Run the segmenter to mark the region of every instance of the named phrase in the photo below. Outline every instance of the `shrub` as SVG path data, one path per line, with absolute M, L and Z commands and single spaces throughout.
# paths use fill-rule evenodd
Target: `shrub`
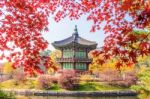
M 58 82 L 56 77 L 49 75 L 42 75 L 38 77 L 37 80 L 37 88 L 42 89 L 51 89 L 52 85 L 53 84 L 57 84 Z
M 61 88 L 71 90 L 78 86 L 79 82 L 77 78 L 76 80 L 76 72 L 73 70 L 63 70 L 60 75 L 60 76 L 45 75 L 42 75 L 38 77 L 37 82 L 37 88 L 42 89 L 52 89 L 56 90 L 54 89 L 60 89 L 58 88 L 59 86 L 57 85 L 60 85 Z
M 129 87 L 135 84 L 136 84 L 137 80 L 138 80 L 137 77 L 136 72 L 134 71 L 130 71 L 132 72 L 128 72 L 124 73 L 124 76 L 122 78 L 123 80 L 119 82 L 118 80 L 117 85 L 127 87 Z
M 51 86 L 51 90 L 60 90 L 61 89 L 59 85 L 60 84 L 52 84 Z
M 76 72 L 73 70 L 65 70 L 65 72 L 64 70 L 62 74 L 60 78 L 59 76 L 58 82 L 60 86 L 64 89 L 71 90 L 77 87 L 78 87 L 79 83 L 78 79 L 76 79 Z
M 2 82 L 10 79 L 11 77 L 11 75 L 0 75 L 0 82 Z
M 19 71 L 15 71 L 12 76 L 13 79 L 17 82 L 25 81 L 26 80 L 26 76 L 25 76 L 24 72 Z
M 108 70 L 104 72 L 100 75 L 100 78 L 101 80 L 106 82 L 110 85 L 113 85 L 125 87 L 129 87 L 134 84 L 136 83 L 137 79 L 136 72 L 135 71 L 125 72 L 121 74 L 119 71 L 115 70 Z
M 113 70 L 109 69 L 111 70 L 105 70 L 105 71 L 100 73 L 99 77 L 102 81 L 111 82 L 117 80 L 121 79 L 120 78 L 120 75 L 118 71 L 117 70 Z

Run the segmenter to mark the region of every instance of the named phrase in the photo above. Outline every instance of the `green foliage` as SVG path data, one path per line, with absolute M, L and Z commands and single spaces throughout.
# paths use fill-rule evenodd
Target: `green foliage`
M 58 91 L 61 90 L 60 85 L 58 84 L 52 84 L 50 90 Z
M 149 96 L 150 96 L 150 82 L 149 84 L 150 78 L 150 67 L 141 67 L 139 73 L 138 74 L 139 82 L 135 85 L 132 86 L 131 89 L 135 90 L 141 93 L 139 96 L 139 97 L 143 99 Z
M 133 34 L 134 33 L 138 35 L 143 34 L 148 34 L 149 35 L 150 34 L 150 30 L 148 29 L 146 30 L 134 30 Z
M 46 50 L 44 51 L 43 51 L 39 54 L 42 56 L 49 56 L 51 52 L 50 50 Z
M 0 90 L 0 99 L 15 99 L 15 98 L 13 94 L 7 94 L 4 92 Z

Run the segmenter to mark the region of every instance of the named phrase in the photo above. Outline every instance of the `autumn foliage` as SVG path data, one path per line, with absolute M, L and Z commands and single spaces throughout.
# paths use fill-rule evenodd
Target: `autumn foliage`
M 40 69 L 39 69 L 38 65 L 43 58 L 38 54 L 48 47 L 48 42 L 42 37 L 41 32 L 49 30 L 47 26 L 48 24 L 48 18 L 50 15 L 53 16 L 55 21 L 59 21 L 67 16 L 71 19 L 77 19 L 86 14 L 88 16 L 87 20 L 93 21 L 93 25 L 91 29 L 91 32 L 101 29 L 101 23 L 105 23 L 104 28 L 102 28 L 107 34 L 105 41 L 105 45 L 99 50 L 94 53 L 95 55 L 99 54 L 103 55 L 103 59 L 99 61 L 101 63 L 110 58 L 114 56 L 120 57 L 120 61 L 115 65 L 119 68 L 122 64 L 124 62 L 128 64 L 136 63 L 136 57 L 139 55 L 146 55 L 150 53 L 150 44 L 147 39 L 149 34 L 135 35 L 131 32 L 134 28 L 142 29 L 150 27 L 150 0 L 0 0 L 0 49 L 2 52 L 6 51 L 10 52 L 10 55 L 7 55 L 4 53 L 1 54 L 1 59 L 6 58 L 14 63 L 14 69 L 22 65 L 27 74 L 32 74 L 35 72 L 41 73 Z M 138 39 L 140 46 L 138 49 L 131 48 L 130 44 L 137 42 Z M 45 68 L 51 67 L 51 62 L 48 56 L 45 62 Z M 127 50 L 126 47 L 130 47 L 130 50 Z M 140 41 L 139 39 L 140 36 Z

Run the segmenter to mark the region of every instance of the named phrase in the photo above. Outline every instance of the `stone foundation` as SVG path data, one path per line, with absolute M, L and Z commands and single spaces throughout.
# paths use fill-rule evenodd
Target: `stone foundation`
M 7 89 L 3 89 L 2 91 L 9 93 L 11 93 L 17 95 L 33 96 L 136 96 L 138 93 L 134 91 L 129 91 L 131 90 L 127 91 L 97 91 L 93 92 L 83 91 L 67 91 L 59 92 L 51 91 L 35 90 L 23 90 Z

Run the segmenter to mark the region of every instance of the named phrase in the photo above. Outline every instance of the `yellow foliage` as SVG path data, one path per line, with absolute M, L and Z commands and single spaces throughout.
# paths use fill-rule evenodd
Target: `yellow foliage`
M 81 75 L 80 80 L 81 81 L 90 80 L 94 78 L 90 75 Z
M 3 73 L 9 74 L 14 72 L 12 71 L 14 70 L 12 66 L 12 63 L 8 62 L 7 61 L 4 65 L 3 69 Z
M 108 60 L 107 62 L 102 65 L 97 62 L 97 60 L 102 59 L 100 55 L 96 57 L 92 57 L 93 61 L 89 66 L 89 69 L 94 72 L 104 72 L 102 71 L 111 70 L 109 69 L 113 70 L 117 69 L 116 68 L 115 64 L 116 66 L 116 63 L 120 60 L 114 59 L 116 58 Z M 140 67 L 147 66 L 148 66 L 148 65 L 150 62 L 150 56 L 143 55 L 142 57 L 142 55 L 138 57 L 137 56 L 137 60 Z M 124 64 L 120 67 L 120 69 L 122 72 L 131 71 L 134 69 L 135 69 L 135 64 L 131 66 L 126 66 L 128 65 Z
M 138 49 L 140 44 L 140 42 L 135 42 L 137 43 L 133 43 L 132 46 L 133 48 Z
M 58 67 L 59 65 L 59 64 L 56 60 L 56 59 L 61 57 L 61 51 L 57 50 L 55 50 L 51 52 L 50 56 L 52 63 L 53 61 L 53 66 L 55 66 L 56 68 L 60 68 Z M 55 69 L 53 68 L 48 68 L 47 73 L 49 74 L 53 74 L 55 71 Z
M 60 58 L 61 56 L 61 51 L 57 50 L 51 52 L 50 56 L 54 62 L 56 59 L 56 58 Z
M 55 72 L 56 71 L 52 68 L 49 68 L 47 71 L 48 74 L 51 74 Z
M 91 65 L 90 63 L 90 68 L 89 69 L 94 72 L 101 72 L 106 71 L 111 69 L 112 70 L 116 70 L 116 66 L 115 66 L 118 61 L 116 60 L 118 59 L 112 59 L 107 61 L 107 63 L 105 63 L 102 65 L 101 65 L 96 62 L 97 58 L 93 58 L 93 61 Z M 120 69 L 122 71 L 132 71 L 134 68 L 134 66 L 132 66 L 130 67 L 124 64 L 123 63 L 123 67 L 122 65 Z
M 140 56 L 136 59 L 140 62 L 144 62 L 143 61 L 149 60 L 149 57 L 145 55 L 144 56 Z
M 1 89 L 15 89 L 13 88 L 18 89 L 35 89 L 36 83 L 36 79 L 32 80 L 33 79 L 28 79 L 23 81 L 17 82 L 16 80 L 12 79 L 10 80 L 8 80 L 0 83 Z

